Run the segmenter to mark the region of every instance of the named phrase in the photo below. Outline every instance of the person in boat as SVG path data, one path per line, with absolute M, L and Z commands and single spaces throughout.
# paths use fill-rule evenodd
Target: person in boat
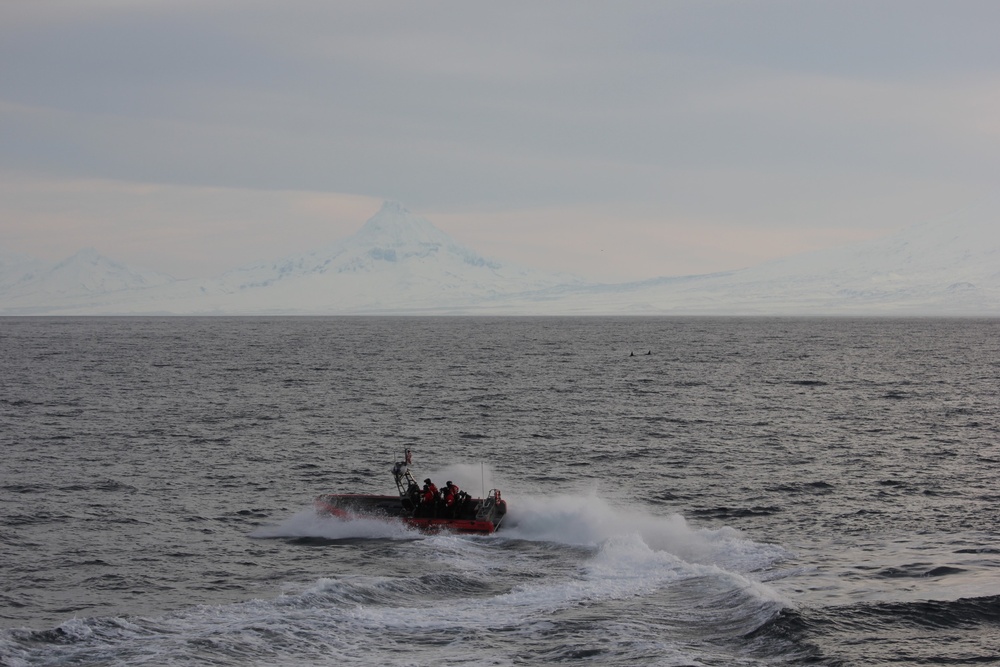
M 421 501 L 422 494 L 419 486 L 414 482 L 410 480 L 407 490 L 407 497 L 409 501 L 411 510 L 418 507 Z
M 453 499 L 451 506 L 453 509 L 453 513 L 457 515 L 466 509 L 471 502 L 471 496 L 466 492 L 461 490 L 458 486 L 449 481 L 447 484 L 447 488 L 449 488 Z
M 451 518 L 454 516 L 455 505 L 457 498 L 458 487 L 449 480 L 446 485 L 442 490 L 442 500 L 445 510 Z
M 436 512 L 436 508 L 438 497 L 438 489 L 428 477 L 424 482 L 421 499 L 421 514 L 427 516 L 433 516 Z

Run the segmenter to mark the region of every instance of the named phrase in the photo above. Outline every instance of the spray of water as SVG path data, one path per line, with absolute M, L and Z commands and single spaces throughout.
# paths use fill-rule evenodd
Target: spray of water
M 588 495 L 524 496 L 512 499 L 503 532 L 503 537 L 536 541 L 547 541 L 580 546 L 599 546 L 634 538 L 652 553 L 666 552 L 689 563 L 719 566 L 728 570 L 748 572 L 764 568 L 789 556 L 788 552 L 778 546 L 757 543 L 747 539 L 737 530 L 727 527 L 715 529 L 691 527 L 683 516 L 676 514 L 665 516 L 655 515 L 635 506 L 614 507 L 596 494 Z

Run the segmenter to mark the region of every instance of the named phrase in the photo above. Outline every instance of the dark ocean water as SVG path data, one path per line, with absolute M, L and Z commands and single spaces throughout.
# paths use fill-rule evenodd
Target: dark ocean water
M 990 320 L 305 318 L 301 319 L 4 319 L 0 321 L 0 657 L 1 665 L 531 665 L 563 662 L 604 665 L 779 665 L 1000 664 L 1000 322 Z M 472 492 L 498 485 L 510 505 L 507 524 L 491 537 L 424 536 L 390 523 L 319 518 L 310 503 L 321 492 L 391 492 L 389 471 L 406 445 L 414 449 L 416 475 L 455 481 Z

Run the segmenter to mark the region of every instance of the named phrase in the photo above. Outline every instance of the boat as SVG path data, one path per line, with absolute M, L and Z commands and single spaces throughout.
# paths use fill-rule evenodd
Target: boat
M 492 489 L 481 498 L 475 498 L 453 486 L 450 481 L 445 489 L 435 493 L 429 479 L 425 480 L 423 490 L 415 480 L 409 468 L 413 455 L 406 449 L 404 460 L 393 464 L 392 471 L 398 494 L 393 495 L 340 494 L 332 493 L 319 495 L 314 502 L 319 513 L 349 520 L 361 518 L 374 518 L 399 521 L 426 533 L 444 532 L 487 535 L 499 529 L 507 511 L 507 506 L 498 489 Z M 449 493 L 449 487 L 455 491 Z

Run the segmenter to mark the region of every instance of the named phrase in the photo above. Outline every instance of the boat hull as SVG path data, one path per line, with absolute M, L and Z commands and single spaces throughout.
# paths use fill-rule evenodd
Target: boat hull
M 488 498 L 486 502 L 481 499 L 471 499 L 460 507 L 453 508 L 435 507 L 415 507 L 406 500 L 396 496 L 337 494 L 323 494 L 315 500 L 317 511 L 348 520 L 360 518 L 373 518 L 398 521 L 426 533 L 448 532 L 466 534 L 492 534 L 499 528 L 506 513 L 506 503 L 498 496 Z

